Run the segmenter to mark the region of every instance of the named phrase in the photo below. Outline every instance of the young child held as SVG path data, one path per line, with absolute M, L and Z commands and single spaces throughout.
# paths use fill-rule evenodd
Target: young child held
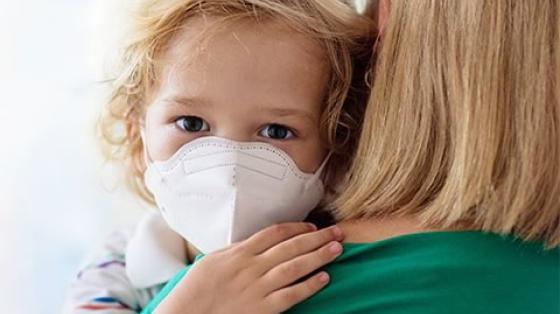
M 198 252 L 223 254 L 240 243 L 253 248 L 252 255 L 268 255 L 268 261 L 250 267 L 265 267 L 273 274 L 292 263 L 299 263 L 322 254 L 323 258 L 305 273 L 293 275 L 288 282 L 278 276 L 268 276 L 270 301 L 264 302 L 264 296 L 256 295 L 246 298 L 255 309 L 280 311 L 290 307 L 294 301 L 285 298 L 291 289 L 299 291 L 302 299 L 326 285 L 325 274 L 319 274 L 297 285 L 296 281 L 340 254 L 338 241 L 343 240 L 336 227 L 314 232 L 300 223 L 260 231 L 273 225 L 304 220 L 313 209 L 324 206 L 347 167 L 354 148 L 364 102 L 363 69 L 355 72 L 357 62 L 371 46 L 365 43 L 371 26 L 343 1 L 301 1 L 243 0 L 187 1 L 169 0 L 144 2 L 132 39 L 124 54 L 121 74 L 115 82 L 113 94 L 103 121 L 104 135 L 112 157 L 123 162 L 130 173 L 129 182 L 141 197 L 159 208 L 160 214 L 148 216 L 145 227 L 137 229 L 128 247 L 150 247 L 176 268 Z M 92 292 L 75 307 L 84 310 L 98 299 L 98 305 L 140 311 L 173 273 L 151 276 L 149 280 L 138 280 L 126 269 L 142 263 L 143 273 L 162 272 L 151 265 L 154 251 L 139 252 L 134 249 L 135 261 L 125 256 L 126 266 L 116 263 L 115 267 L 128 286 L 119 290 L 152 289 L 140 300 L 123 300 L 114 295 L 96 295 Z M 185 240 L 189 252 L 168 254 L 162 247 L 184 252 L 186 248 L 170 236 L 163 240 L 166 225 Z M 114 133 L 115 125 L 123 125 L 126 131 L 124 137 Z M 299 251 L 286 251 L 287 240 L 296 243 Z M 238 288 L 250 282 L 234 282 L 229 285 Z M 112 283 L 108 282 L 103 291 L 110 292 Z M 249 283 L 254 284 L 263 274 L 259 274 Z M 303 291 L 304 284 L 315 288 Z M 96 281 L 96 287 L 104 287 L 104 283 Z M 74 287 L 87 287 L 78 281 Z M 149 260 L 137 260 L 145 255 Z

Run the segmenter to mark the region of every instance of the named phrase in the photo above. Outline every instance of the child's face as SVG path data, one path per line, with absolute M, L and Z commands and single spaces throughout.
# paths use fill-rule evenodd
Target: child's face
M 151 104 L 147 106 L 145 124 L 145 140 L 150 158 L 160 161 L 168 159 L 185 143 L 202 136 L 218 136 L 241 142 L 254 141 L 269 143 L 281 149 L 291 156 L 303 172 L 314 172 L 326 156 L 326 148 L 322 145 L 319 123 L 329 75 L 327 63 L 319 44 L 279 23 L 251 23 L 239 24 L 212 36 L 203 46 L 197 36 L 204 28 L 204 20 L 192 19 L 181 33 L 171 42 L 168 51 L 164 52 L 159 85 L 154 92 Z

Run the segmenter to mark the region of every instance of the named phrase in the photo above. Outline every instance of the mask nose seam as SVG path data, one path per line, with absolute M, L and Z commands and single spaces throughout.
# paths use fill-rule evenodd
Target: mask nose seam
M 233 170 L 232 180 L 231 184 L 234 189 L 234 193 L 231 194 L 232 200 L 228 203 L 230 203 L 229 214 L 231 218 L 231 220 L 230 218 L 231 223 L 229 227 L 228 238 L 228 244 L 232 244 L 234 230 L 233 229 L 233 225 L 234 227 L 236 223 L 235 220 L 236 220 L 235 211 L 237 200 L 237 192 L 236 190 L 238 177 L 237 176 L 237 165 L 234 165 Z

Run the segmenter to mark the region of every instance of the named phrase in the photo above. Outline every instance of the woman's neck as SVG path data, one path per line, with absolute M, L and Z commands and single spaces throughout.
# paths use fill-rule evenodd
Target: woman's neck
M 337 225 L 341 228 L 345 235 L 345 239 L 344 242 L 351 243 L 363 243 L 374 242 L 402 235 L 423 232 L 435 231 L 435 229 L 429 228 L 422 225 L 419 220 L 413 217 L 387 217 L 385 218 L 371 218 L 359 220 L 350 220 L 339 222 Z

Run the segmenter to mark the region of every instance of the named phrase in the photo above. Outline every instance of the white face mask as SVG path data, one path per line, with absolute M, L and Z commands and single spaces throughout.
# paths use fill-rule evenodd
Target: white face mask
M 277 223 L 299 221 L 303 220 L 313 208 L 317 206 L 325 193 L 320 177 L 326 159 L 314 175 L 301 172 L 293 160 L 283 151 L 269 144 L 263 143 L 242 143 L 216 137 L 203 137 L 190 142 L 181 147 L 169 160 L 160 162 L 149 162 L 145 175 L 145 181 L 148 188 L 153 194 L 165 220 L 178 233 L 204 253 L 209 253 L 245 239 L 263 228 Z

